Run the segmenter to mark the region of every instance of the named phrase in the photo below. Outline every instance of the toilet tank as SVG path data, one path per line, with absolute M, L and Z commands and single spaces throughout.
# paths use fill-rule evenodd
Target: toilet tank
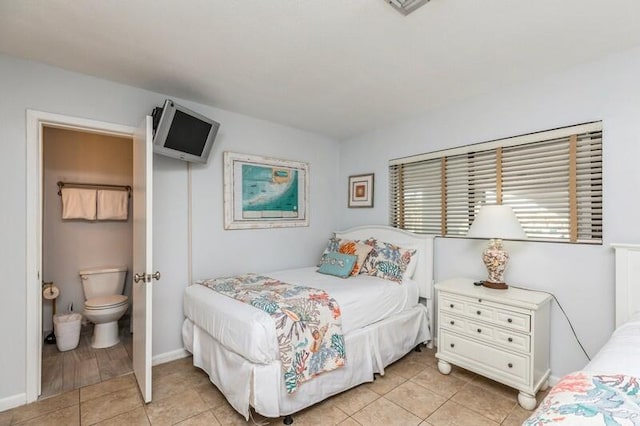
M 86 300 L 102 296 L 119 295 L 123 293 L 127 269 L 125 266 L 112 266 L 110 267 L 88 268 L 79 272 Z

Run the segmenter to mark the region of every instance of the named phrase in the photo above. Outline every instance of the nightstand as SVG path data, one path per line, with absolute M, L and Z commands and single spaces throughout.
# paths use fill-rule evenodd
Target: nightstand
M 506 290 L 496 290 L 474 285 L 472 279 L 456 278 L 436 284 L 438 311 L 438 349 L 437 354 L 439 371 L 443 374 L 450 374 L 452 364 L 461 367 L 519 390 L 518 401 L 523 408 L 531 411 L 536 407 L 536 391 L 546 389 L 550 372 L 549 362 L 550 306 L 552 298 L 549 294 L 510 287 Z

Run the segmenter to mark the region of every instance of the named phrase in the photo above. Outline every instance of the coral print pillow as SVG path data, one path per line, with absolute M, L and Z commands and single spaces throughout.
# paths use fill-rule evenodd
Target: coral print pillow
M 413 249 L 404 249 L 393 244 L 375 240 L 373 237 L 363 242 L 367 245 L 373 247 L 362 268 L 362 273 L 401 283 L 405 272 L 411 261 L 412 256 L 417 252 Z
M 359 274 L 362 267 L 370 252 L 372 251 L 373 247 L 369 245 L 361 243 L 357 241 L 345 241 L 338 249 L 338 253 L 348 254 L 357 256 L 357 260 L 350 275 L 354 276 Z
M 341 239 L 334 237 L 333 237 L 329 239 L 327 246 L 324 251 L 322 255 L 319 264 L 316 266 L 321 266 L 323 262 L 326 258 L 329 253 L 338 252 L 341 243 Z

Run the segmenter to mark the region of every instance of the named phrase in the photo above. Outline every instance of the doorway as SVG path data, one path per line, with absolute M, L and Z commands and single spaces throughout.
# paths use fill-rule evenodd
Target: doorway
M 152 253 L 151 248 L 152 161 L 151 148 L 152 142 L 151 117 L 147 116 L 138 128 L 105 122 L 31 110 L 26 111 L 26 155 L 27 159 L 26 188 L 27 201 L 26 210 L 26 300 L 26 341 L 25 378 L 26 388 L 24 403 L 36 401 L 41 391 L 41 362 L 43 339 L 42 316 L 42 255 L 43 169 L 43 135 L 45 127 L 59 128 L 119 137 L 133 138 L 133 243 L 133 265 L 138 268 L 139 275 L 150 278 Z M 133 358 L 134 372 L 146 403 L 151 400 L 151 280 L 145 280 L 133 286 Z
M 132 372 L 132 354 L 129 309 L 117 322 L 120 342 L 106 348 L 92 348 L 94 325 L 83 318 L 77 348 L 69 349 L 74 343 L 75 326 L 61 325 L 74 332 L 64 337 L 66 342 L 55 341 L 53 319 L 54 309 L 61 315 L 76 313 L 82 314 L 85 297 L 83 285 L 91 275 L 80 276 L 80 272 L 102 270 L 115 267 L 130 272 L 124 274 L 122 294 L 126 296 L 130 306 L 132 282 L 132 250 L 133 244 L 130 193 L 133 176 L 133 141 L 131 137 L 115 136 L 64 128 L 44 126 L 42 133 L 43 206 L 42 215 L 42 281 L 54 286 L 60 294 L 53 300 L 42 300 L 42 328 L 46 337 L 42 348 L 41 387 L 40 399 L 103 381 Z M 87 213 L 70 211 L 73 218 L 64 217 L 62 205 L 62 187 L 66 191 L 76 191 L 117 197 L 111 203 L 124 203 L 119 212 L 113 212 L 112 206 L 107 206 L 109 216 L 81 217 Z

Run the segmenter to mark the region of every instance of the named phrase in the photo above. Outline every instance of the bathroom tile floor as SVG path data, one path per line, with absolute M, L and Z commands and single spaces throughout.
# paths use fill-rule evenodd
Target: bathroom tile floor
M 129 321 L 120 321 L 120 343 L 112 347 L 103 349 L 95 349 L 90 346 L 93 325 L 83 326 L 81 331 L 79 344 L 77 348 L 71 351 L 59 352 L 55 344 L 44 344 L 42 358 L 42 380 L 40 400 L 68 391 L 102 382 L 132 372 L 132 340 L 129 331 Z
M 423 348 L 422 352 L 412 352 L 386 369 L 384 376 L 380 376 L 373 382 L 361 385 L 302 411 L 294 415 L 294 426 L 317 425 L 405 425 L 438 426 L 442 425 L 473 426 L 520 425 L 531 413 L 517 406 L 515 390 L 455 367 L 450 375 L 444 376 L 437 371 L 435 351 Z M 0 426 L 19 424 L 32 425 L 240 425 L 267 424 L 282 425 L 282 419 L 268 419 L 256 414 L 248 422 L 233 410 L 219 391 L 212 385 L 204 372 L 192 366 L 192 358 L 189 357 L 153 367 L 153 402 L 145 405 L 140 395 L 133 375 L 129 374 L 67 392 L 35 403 L 0 413 Z M 538 394 L 539 401 L 547 392 Z

